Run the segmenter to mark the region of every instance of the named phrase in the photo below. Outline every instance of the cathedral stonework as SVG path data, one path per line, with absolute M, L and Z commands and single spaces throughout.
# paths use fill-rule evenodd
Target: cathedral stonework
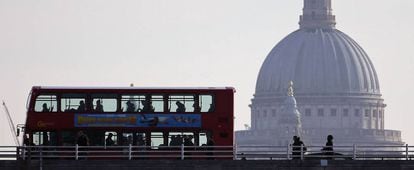
M 336 23 L 335 17 L 332 13 L 331 0 L 304 0 L 303 14 L 299 22 L 300 28 L 287 36 L 274 47 L 265 60 L 258 75 L 254 97 L 251 106 L 251 129 L 236 132 L 236 142 L 240 145 L 248 144 L 259 145 L 285 145 L 289 143 L 295 133 L 288 130 L 281 125 L 288 127 L 297 127 L 294 121 L 285 122 L 287 102 L 290 97 L 286 93 L 290 88 L 294 88 L 294 100 L 299 119 L 302 138 L 307 145 L 323 145 L 328 134 L 335 136 L 335 145 L 384 145 L 403 144 L 400 131 L 394 130 L 385 130 L 384 123 L 385 105 L 381 94 L 377 74 L 373 65 L 365 51 L 349 36 L 335 28 Z M 290 87 L 290 81 L 295 83 Z M 288 126 L 289 122 L 293 124 Z

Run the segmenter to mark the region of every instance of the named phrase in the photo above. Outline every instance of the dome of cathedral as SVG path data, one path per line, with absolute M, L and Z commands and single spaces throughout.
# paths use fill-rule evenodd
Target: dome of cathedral
M 309 1 L 305 0 L 304 3 L 303 15 L 300 16 L 300 29 L 290 34 L 277 44 L 269 54 L 265 60 L 260 70 L 256 85 L 256 95 L 269 94 L 284 95 L 289 81 L 295 82 L 295 88 L 297 96 L 308 95 L 362 95 L 366 94 L 373 95 L 380 95 L 380 87 L 375 69 L 371 61 L 366 53 L 358 43 L 344 33 L 335 28 L 336 21 L 331 8 L 331 1 L 327 0 Z
M 364 94 L 368 93 L 373 94 L 380 94 L 379 83 L 375 69 L 366 52 L 350 37 L 344 33 L 336 29 L 328 29 L 318 28 L 310 29 L 302 28 L 292 33 L 285 38 L 274 47 L 265 60 L 262 66 L 257 80 L 256 89 L 256 94 L 265 93 L 276 93 L 285 94 L 287 82 L 291 81 L 295 82 L 295 90 L 298 95 L 315 94 L 319 94 L 323 95 L 330 94 Z

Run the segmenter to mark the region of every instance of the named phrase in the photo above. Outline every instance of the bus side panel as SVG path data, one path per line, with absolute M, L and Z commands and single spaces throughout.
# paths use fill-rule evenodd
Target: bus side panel
M 33 129 L 40 130 L 46 130 L 51 129 L 55 130 L 60 129 L 72 129 L 74 126 L 74 114 L 72 113 L 29 113 L 27 117 L 27 123 L 26 128 L 29 130 Z
M 202 113 L 203 121 L 203 125 L 202 125 L 204 129 L 208 129 L 212 134 L 215 145 L 226 146 L 232 146 L 234 142 L 234 136 L 233 131 L 234 127 L 234 110 L 233 106 L 234 94 L 232 90 L 227 90 L 225 91 L 218 91 L 215 95 L 216 110 L 212 113 Z

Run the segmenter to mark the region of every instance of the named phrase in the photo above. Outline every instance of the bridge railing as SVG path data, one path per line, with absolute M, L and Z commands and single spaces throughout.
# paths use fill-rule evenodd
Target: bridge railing
M 13 146 L 0 146 L 0 159 L 15 159 L 21 156 L 19 154 L 20 152 L 19 147 Z
M 364 146 L 355 145 L 349 146 L 335 146 L 331 149 L 324 146 L 293 146 L 289 145 L 283 146 L 262 146 L 253 145 L 223 146 L 156 146 L 134 146 L 130 145 L 128 146 L 35 146 L 0 146 L 0 159 L 20 159 L 24 160 L 29 159 L 69 159 L 73 160 L 92 159 L 123 159 L 127 160 L 142 159 L 174 159 L 178 160 L 193 159 L 223 159 L 246 160 L 286 160 L 297 159 L 301 160 L 312 159 L 358 160 L 411 160 L 414 156 L 414 146 L 404 145 Z
M 300 160 L 309 159 L 324 159 L 347 160 L 411 160 L 414 156 L 414 146 L 404 145 L 397 145 L 369 146 L 363 145 L 341 146 L 325 147 L 327 146 L 294 146 L 290 145 L 284 146 L 273 146 L 241 145 L 236 147 L 236 158 L 240 159 L 261 160 L 279 160 L 302 159 Z
M 76 145 L 74 146 L 22 146 L 18 147 L 14 146 L 4 147 L 4 151 L 7 147 L 7 156 L 5 153 L 1 158 L 11 158 L 27 160 L 28 159 L 72 159 L 76 160 L 89 159 L 124 159 L 128 160 L 137 159 L 153 159 L 151 158 L 176 159 L 180 160 L 189 159 L 234 159 L 234 146 L 183 146 L 185 145 L 177 146 L 131 146 L 133 145 L 125 146 L 80 146 Z

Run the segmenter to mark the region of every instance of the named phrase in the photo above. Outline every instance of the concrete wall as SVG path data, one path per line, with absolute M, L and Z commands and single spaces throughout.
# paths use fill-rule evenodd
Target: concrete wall
M 222 170 L 226 169 L 247 170 L 263 169 L 292 170 L 363 170 L 405 170 L 414 169 L 414 161 L 327 161 L 327 166 L 321 166 L 321 160 L 310 160 L 302 161 L 298 160 L 286 161 L 251 161 L 215 160 L 186 160 L 182 161 L 178 160 L 135 160 L 131 161 L 125 160 L 82 160 L 78 161 L 70 160 L 45 160 L 41 161 L 37 160 L 27 161 L 22 161 L 4 160 L 0 162 L 0 169 L 5 170 L 24 169 L 63 170 L 76 169 L 89 170 L 120 169 L 124 170 L 133 169 L 151 169 L 155 170 L 172 169 L 188 170 L 192 169 L 203 170 Z

